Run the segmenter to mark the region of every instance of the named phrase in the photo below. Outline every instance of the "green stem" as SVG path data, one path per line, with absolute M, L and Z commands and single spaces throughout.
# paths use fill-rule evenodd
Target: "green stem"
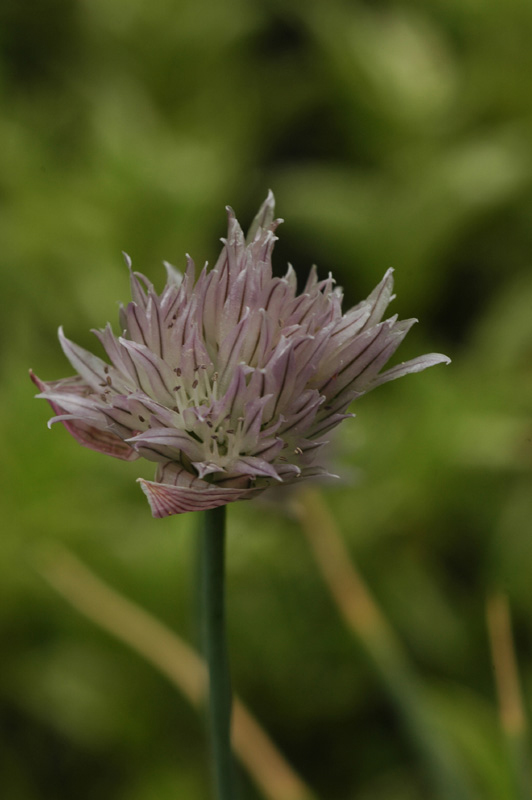
M 231 702 L 231 691 L 225 629 L 224 576 L 225 568 L 225 506 L 204 511 L 201 548 L 202 582 L 202 607 L 205 656 L 208 664 L 209 682 L 209 721 L 215 788 L 216 800 L 233 800 L 233 763 L 230 740 Z

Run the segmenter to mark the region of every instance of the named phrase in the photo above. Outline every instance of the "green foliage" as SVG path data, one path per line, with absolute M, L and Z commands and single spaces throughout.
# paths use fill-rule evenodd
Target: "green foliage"
M 159 674 L 55 596 L 39 575 L 40 558 L 57 542 L 68 545 L 108 581 L 194 642 L 195 534 L 191 517 L 154 521 L 134 478 L 151 475 L 151 467 L 112 461 L 77 446 L 59 426 L 46 430 L 47 408 L 33 400 L 27 367 L 48 380 L 64 376 L 67 367 L 54 335 L 60 322 L 75 341 L 89 343 L 89 329 L 117 319 L 117 301 L 128 297 L 127 275 L 120 253 L 126 249 L 139 269 L 161 286 L 163 258 L 182 267 L 186 250 L 200 263 L 216 258 L 226 202 L 247 222 L 271 185 L 285 219 L 276 255 L 279 270 L 289 258 L 302 277 L 315 259 L 323 276 L 331 269 L 353 303 L 368 293 L 388 266 L 395 266 L 399 316 L 421 318 L 399 357 L 437 350 L 450 354 L 454 364 L 385 387 L 359 401 L 356 420 L 346 424 L 337 457 L 350 480 L 327 489 L 326 497 L 353 557 L 409 654 L 425 696 L 480 798 L 513 800 L 510 763 L 500 732 L 484 612 L 485 594 L 494 587 L 505 589 L 514 615 L 517 653 L 527 706 L 532 695 L 532 506 L 530 486 L 532 462 L 532 153 L 532 4 L 491 0 L 399 0 L 266 3 L 204 0 L 3 1 L 0 10 L 0 83 L 4 100 L 0 124 L 0 266 L 4 297 L 0 349 L 3 532 L 0 538 L 0 628 L 3 640 L 0 687 L 0 770 L 9 800 L 200 798 L 208 794 L 201 721 Z M 229 509 L 228 602 L 231 657 L 236 688 L 318 796 L 332 800 L 437 800 L 434 791 L 378 673 L 339 618 L 296 523 L 279 508 L 242 504 Z

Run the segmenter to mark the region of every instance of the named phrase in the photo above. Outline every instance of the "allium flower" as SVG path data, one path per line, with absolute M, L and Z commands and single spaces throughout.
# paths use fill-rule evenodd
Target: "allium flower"
M 166 262 L 167 284 L 159 296 L 147 278 L 129 268 L 133 301 L 119 311 L 122 336 L 115 336 L 110 325 L 95 333 L 106 351 L 110 364 L 73 343 L 58 331 L 61 345 L 77 376 L 47 383 L 31 376 L 57 415 L 49 423 L 60 421 L 81 445 L 127 461 L 142 457 L 158 463 L 154 481 L 139 479 L 155 517 L 211 508 L 254 496 L 276 482 L 288 483 L 326 472 L 314 463 L 327 433 L 352 413 L 346 413 L 352 401 L 380 384 L 450 359 L 440 354 L 425 355 L 380 372 L 416 320 L 398 321 L 397 316 L 381 321 L 393 293 L 391 269 L 367 299 L 342 315 L 342 293 L 331 276 L 319 282 L 314 267 L 301 294 L 296 293 L 296 275 L 290 265 L 284 278 L 272 277 L 271 256 L 280 219 L 273 220 L 274 198 L 270 192 L 245 238 L 232 210 L 228 209 L 228 234 L 215 267 L 195 278 L 194 262 L 188 257 L 185 275 Z

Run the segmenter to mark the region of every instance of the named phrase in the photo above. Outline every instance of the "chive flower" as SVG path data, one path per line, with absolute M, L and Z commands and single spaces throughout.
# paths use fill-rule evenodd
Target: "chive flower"
M 342 292 L 332 277 L 319 281 L 314 266 L 302 292 L 298 294 L 295 272 L 290 265 L 284 277 L 272 277 L 271 258 L 280 219 L 274 219 L 274 198 L 270 191 L 245 238 L 232 210 L 228 208 L 228 234 L 217 262 L 209 272 L 206 265 L 196 281 L 194 263 L 189 256 L 184 274 L 166 262 L 167 282 L 160 295 L 146 277 L 132 270 L 127 256 L 133 301 L 120 309 L 120 337 L 109 326 L 95 332 L 107 354 L 108 362 L 73 343 L 59 329 L 59 341 L 77 375 L 50 383 L 30 375 L 56 414 L 49 423 L 60 421 L 81 445 L 127 461 L 142 457 L 157 463 L 154 481 L 139 479 L 155 517 L 215 508 L 237 500 L 252 498 L 275 483 L 287 484 L 327 472 L 316 463 L 327 433 L 352 414 L 346 412 L 352 401 L 380 384 L 449 360 L 444 354 L 424 355 L 381 371 L 416 320 L 381 319 L 392 297 L 393 277 L 390 269 L 368 298 L 342 314 Z

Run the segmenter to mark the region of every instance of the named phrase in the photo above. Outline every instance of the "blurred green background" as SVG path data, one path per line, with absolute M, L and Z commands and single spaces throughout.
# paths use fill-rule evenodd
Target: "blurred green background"
M 75 611 L 41 576 L 42 558 L 58 543 L 69 548 L 105 580 L 165 622 L 186 640 L 195 643 L 195 517 L 153 520 L 135 477 L 152 475 L 151 465 L 115 461 L 79 447 L 60 426 L 46 430 L 49 409 L 34 399 L 27 368 L 48 381 L 71 373 L 55 337 L 59 323 L 80 345 L 94 346 L 89 329 L 117 319 L 117 303 L 130 293 L 121 250 L 161 288 L 163 258 L 182 267 L 186 251 L 200 264 L 217 256 L 229 202 L 245 226 L 271 186 L 284 219 L 274 258 L 280 272 L 289 259 L 302 277 L 313 262 L 345 287 L 346 307 L 366 296 L 389 266 L 396 267 L 396 313 L 421 319 L 400 350 L 400 360 L 425 352 L 445 351 L 454 363 L 386 386 L 357 402 L 357 419 L 343 426 L 340 471 L 350 477 L 325 491 L 325 498 L 352 556 L 409 657 L 419 691 L 479 799 L 502 800 L 528 796 L 512 789 L 512 759 L 500 727 L 485 610 L 486 595 L 498 588 L 509 598 L 526 711 L 532 700 L 532 4 L 524 0 L 380 0 L 374 2 L 221 0 L 3 0 L 0 6 L 0 267 L 3 285 L 0 416 L 3 524 L 0 539 L 0 767 L 6 800 L 199 800 L 210 796 L 202 719 L 153 667 Z M 434 800 L 438 795 L 396 702 L 360 641 L 344 626 L 322 580 L 299 525 L 280 508 L 241 503 L 229 508 L 228 607 L 233 684 L 295 768 L 322 800 Z M 244 775 L 242 798 L 262 797 Z

